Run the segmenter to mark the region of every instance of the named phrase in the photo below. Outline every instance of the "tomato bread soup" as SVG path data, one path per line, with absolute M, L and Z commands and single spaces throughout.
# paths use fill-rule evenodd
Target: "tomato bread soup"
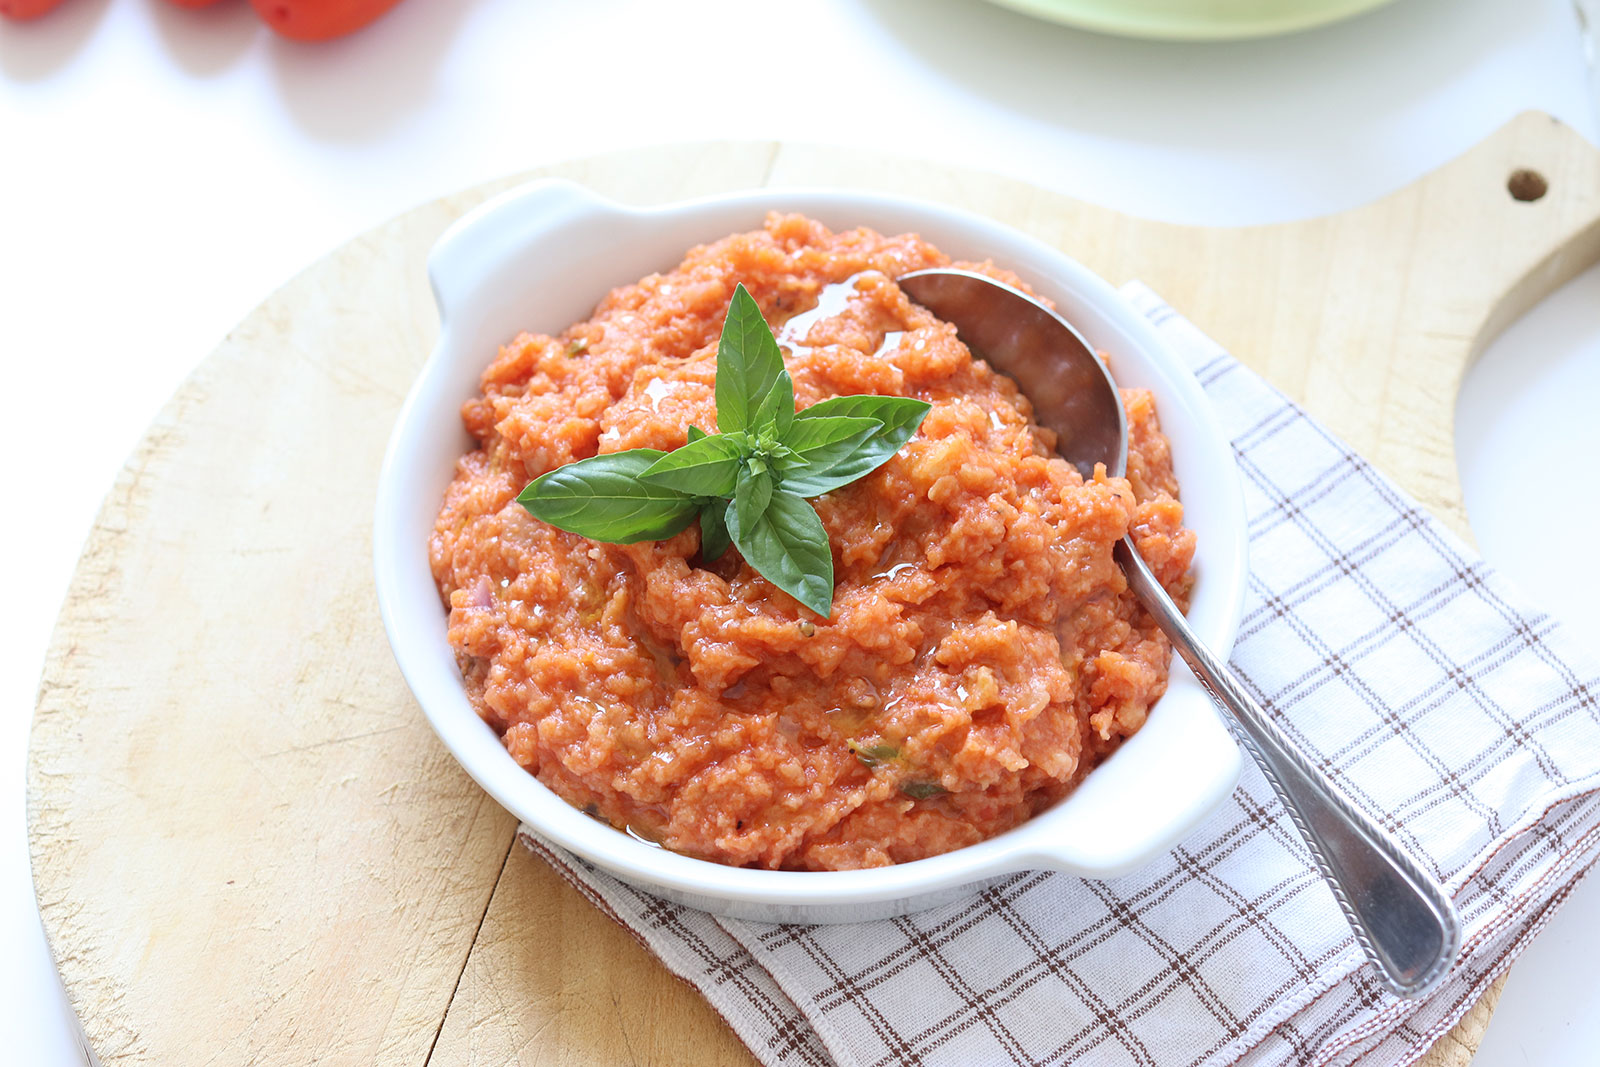
M 907 299 L 892 280 L 907 271 L 953 264 L 918 237 L 830 231 L 803 216 L 771 216 L 764 229 L 693 249 L 679 267 L 610 293 L 590 318 L 557 337 L 522 334 L 500 350 L 462 416 L 480 446 L 458 461 L 429 548 L 469 698 L 516 760 L 567 801 L 619 829 L 683 854 L 733 865 L 808 870 L 859 868 L 914 860 L 974 843 L 1014 826 L 1060 798 L 1140 726 L 1166 687 L 1170 645 L 1128 589 L 1111 549 L 1127 533 L 1180 606 L 1187 600 L 1195 536 L 1184 528 L 1170 456 L 1148 392 L 1124 390 L 1131 440 L 1127 478 L 1085 477 L 1058 456 L 1013 383 L 974 358 L 949 325 Z M 829 537 L 835 581 L 831 616 L 822 618 L 759 575 L 735 550 L 705 561 L 695 523 L 669 539 L 624 545 L 594 542 L 533 519 L 515 499 L 529 481 L 574 460 L 636 448 L 680 449 L 691 426 L 716 430 L 717 339 L 737 284 L 744 284 L 776 329 L 800 409 L 838 395 L 910 396 L 932 405 L 915 436 L 873 473 L 811 501 Z M 1017 286 L 1004 270 L 973 266 Z

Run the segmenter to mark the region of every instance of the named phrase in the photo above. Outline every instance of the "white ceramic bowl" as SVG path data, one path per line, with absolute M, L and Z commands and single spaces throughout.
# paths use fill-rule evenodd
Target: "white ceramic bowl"
M 1014 830 L 952 853 L 887 868 L 838 872 L 789 872 L 733 868 L 656 849 L 581 814 L 515 763 L 466 698 L 426 556 L 428 539 L 457 458 L 473 445 L 458 414 L 498 347 L 522 330 L 556 333 L 585 318 L 609 289 L 674 266 L 691 246 L 759 226 L 768 210 L 800 211 L 838 229 L 864 225 L 886 233 L 916 232 L 957 259 L 989 260 L 1013 270 L 1052 300 L 1096 347 L 1109 353 L 1118 383 L 1151 388 L 1173 454 L 1189 526 L 1197 532 L 1196 581 L 1189 619 L 1203 640 L 1225 657 L 1236 631 L 1247 572 L 1242 498 L 1230 449 L 1198 384 L 1149 325 L 1104 280 L 1053 248 L 988 219 L 936 204 L 847 191 L 763 189 L 651 208 L 622 207 L 567 181 L 539 181 L 502 194 L 460 219 L 433 248 L 428 266 L 442 322 L 437 346 L 402 407 L 379 478 L 374 537 L 376 581 L 384 624 L 401 671 L 439 737 L 478 783 L 537 833 L 632 884 L 700 909 L 763 921 L 849 921 L 901 914 L 954 898 L 968 887 L 1020 869 L 1050 868 L 1085 877 L 1107 877 L 1133 869 L 1173 847 L 1229 793 L 1238 777 L 1241 754 L 1198 684 L 1175 659 L 1170 686 L 1141 729 L 1061 803 Z

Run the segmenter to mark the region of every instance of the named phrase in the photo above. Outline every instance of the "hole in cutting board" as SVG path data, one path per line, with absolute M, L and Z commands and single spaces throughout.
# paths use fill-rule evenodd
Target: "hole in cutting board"
M 1523 202 L 1537 201 L 1548 193 L 1548 181 L 1538 171 L 1523 168 L 1513 171 L 1507 182 L 1507 190 L 1515 200 Z

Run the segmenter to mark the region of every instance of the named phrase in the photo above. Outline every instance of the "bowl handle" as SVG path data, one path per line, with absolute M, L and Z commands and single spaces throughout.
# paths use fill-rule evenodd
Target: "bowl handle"
M 428 274 L 441 320 L 446 320 L 490 279 L 498 276 L 553 232 L 570 227 L 595 214 L 614 214 L 626 210 L 583 186 L 565 179 L 540 179 L 515 187 L 484 202 L 453 223 L 432 247 L 427 260 Z

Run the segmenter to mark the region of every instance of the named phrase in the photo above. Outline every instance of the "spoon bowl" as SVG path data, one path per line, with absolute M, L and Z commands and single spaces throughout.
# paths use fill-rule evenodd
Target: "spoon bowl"
M 1285 805 L 1383 983 L 1400 996 L 1423 996 L 1445 977 L 1460 945 L 1460 923 L 1448 895 L 1382 829 L 1350 803 L 1303 755 L 1256 702 L 1226 664 L 1203 644 L 1126 535 L 1114 546 L 1114 554 L 1136 595 L 1224 714 L 1223 719 L 1254 758 Z M 950 268 L 906 273 L 897 282 L 910 298 L 952 325 L 974 355 L 1013 379 L 1032 403 L 1037 423 L 1058 433 L 1057 452 L 1088 477 L 1100 463 L 1111 476 L 1126 474 L 1127 428 L 1121 397 L 1106 365 L 1069 323 L 1034 298 L 985 275 Z
M 1013 379 L 1033 405 L 1035 421 L 1057 434 L 1057 453 L 1091 478 L 1096 463 L 1104 463 L 1110 475 L 1125 475 L 1128 445 L 1125 411 L 1108 369 L 1077 330 L 1044 305 L 981 274 L 957 269 L 932 269 L 905 274 L 897 282 L 910 298 L 957 326 L 962 339 L 975 353 L 1000 353 L 1005 365 L 995 367 Z

